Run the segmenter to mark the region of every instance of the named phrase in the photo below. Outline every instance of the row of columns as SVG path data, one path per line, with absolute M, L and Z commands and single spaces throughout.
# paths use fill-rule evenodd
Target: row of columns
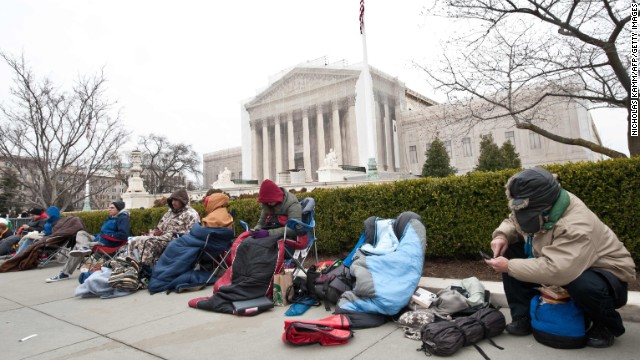
M 330 106 L 330 122 L 327 130 L 331 135 L 331 147 L 334 151 L 339 165 L 345 164 L 345 157 L 343 153 L 343 135 L 350 149 L 358 148 L 355 121 L 355 98 L 351 98 L 331 101 L 328 105 L 321 104 L 294 111 L 269 116 L 251 121 L 253 160 L 253 171 L 254 177 L 261 180 L 267 178 L 275 179 L 278 174 L 288 169 L 295 169 L 295 148 L 294 113 L 301 112 L 303 166 L 305 171 L 305 181 L 312 181 L 312 157 L 310 125 L 310 114 L 315 111 L 316 130 L 315 139 L 318 148 L 312 150 L 317 153 L 318 167 L 322 167 L 322 162 L 328 150 L 325 142 L 324 109 Z M 399 168 L 397 156 L 395 156 L 393 119 L 390 113 L 389 99 L 377 94 L 374 101 L 376 110 L 378 132 L 377 145 L 377 161 L 379 166 L 384 164 L 384 169 L 388 171 L 394 171 Z M 340 105 L 346 106 L 347 121 L 354 124 L 341 124 L 340 113 Z M 271 173 L 271 157 L 275 158 L 275 174 Z M 282 137 L 282 126 L 286 127 L 286 142 Z M 271 131 L 275 132 L 272 140 L 275 144 L 271 146 Z M 287 159 L 282 158 L 286 147 Z M 352 165 L 367 165 L 354 163 Z M 346 156 L 353 157 L 353 153 Z M 262 163 L 262 171 L 259 170 Z M 347 162 L 354 160 L 350 158 Z
M 253 172 L 256 178 L 271 178 L 287 169 L 295 169 L 294 112 L 284 113 L 284 124 L 281 121 L 281 113 L 270 118 L 254 120 L 251 125 L 253 156 Z M 303 166 L 305 170 L 305 181 L 312 181 L 311 146 L 310 121 L 309 112 L 315 108 L 316 114 L 316 137 L 317 149 L 312 149 L 317 152 L 319 161 L 324 158 L 326 152 L 323 105 L 319 105 L 314 107 L 302 109 L 302 124 Z M 330 129 L 333 146 L 339 164 L 343 164 L 339 102 L 335 101 L 331 103 L 332 112 Z M 271 158 L 270 147 L 270 122 L 273 118 L 275 168 L 276 174 L 270 174 L 271 167 L 270 162 Z M 283 140 L 281 134 L 281 125 L 285 125 L 287 130 L 287 164 L 283 164 Z M 262 173 L 258 168 L 260 157 L 262 161 Z M 258 131 L 259 125 L 262 130 L 262 135 Z M 259 147 L 261 141 L 261 154 Z

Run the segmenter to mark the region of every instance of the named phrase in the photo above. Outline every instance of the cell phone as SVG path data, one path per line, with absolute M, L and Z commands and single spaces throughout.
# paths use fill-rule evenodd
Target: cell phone
M 482 251 L 479 251 L 480 256 L 485 259 L 488 260 L 494 259 L 493 258 L 493 257 Z

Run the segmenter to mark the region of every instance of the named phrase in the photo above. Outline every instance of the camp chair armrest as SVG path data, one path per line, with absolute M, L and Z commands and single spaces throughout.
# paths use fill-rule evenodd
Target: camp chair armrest
M 297 230 L 300 229 L 296 226 L 299 226 L 309 231 L 313 229 L 315 225 L 315 222 L 313 221 L 309 224 L 307 224 L 301 221 L 293 219 L 288 219 L 286 223 L 287 227 L 293 230 Z
M 242 226 L 245 231 L 249 231 L 250 229 L 249 224 L 246 222 L 242 220 L 239 220 L 239 224 Z
M 104 239 L 112 242 L 121 244 L 120 247 L 128 242 L 128 239 L 119 239 L 106 235 L 102 235 L 100 236 Z

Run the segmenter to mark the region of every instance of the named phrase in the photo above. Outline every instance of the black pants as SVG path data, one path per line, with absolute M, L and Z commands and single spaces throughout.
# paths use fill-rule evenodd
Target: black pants
M 569 293 L 578 306 L 584 310 L 585 316 L 596 324 L 605 325 L 614 336 L 621 336 L 625 331 L 620 314 L 615 310 L 626 303 L 627 289 L 627 283 L 621 281 L 613 276 L 603 276 L 603 270 L 586 269 L 578 278 L 563 286 Z M 529 317 L 529 308 L 532 297 L 540 294 L 535 288 L 540 286 L 539 284 L 524 282 L 511 277 L 507 273 L 503 273 L 503 284 L 506 297 L 510 308 L 512 319 L 516 320 Z M 505 256 L 510 259 L 515 258 L 526 258 L 524 251 L 524 243 L 510 244 Z

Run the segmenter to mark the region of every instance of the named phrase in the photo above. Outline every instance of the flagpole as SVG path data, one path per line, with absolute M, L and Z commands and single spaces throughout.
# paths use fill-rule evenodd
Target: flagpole
M 368 62 L 365 25 L 364 20 L 364 0 L 360 0 L 360 29 L 362 41 L 363 57 L 363 67 L 362 72 L 364 83 L 365 111 L 364 110 L 365 120 L 368 124 L 367 129 L 367 157 L 368 155 L 367 171 L 368 179 L 373 180 L 378 179 L 376 158 L 377 154 L 377 129 L 373 107 L 373 94 L 372 79 Z

